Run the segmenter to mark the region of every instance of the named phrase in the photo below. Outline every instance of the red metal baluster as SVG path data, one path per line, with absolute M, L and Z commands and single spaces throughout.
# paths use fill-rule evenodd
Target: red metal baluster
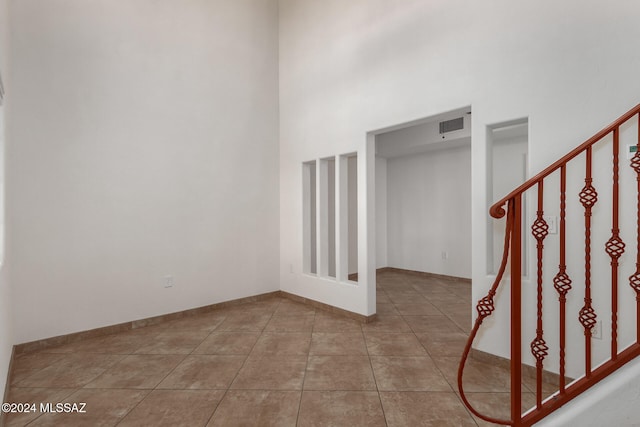
M 591 374 L 591 346 L 592 330 L 596 323 L 596 314 L 591 305 L 592 302 L 591 297 L 591 216 L 592 208 L 597 201 L 597 193 L 595 189 L 592 185 L 592 147 L 588 147 L 586 151 L 586 171 L 585 186 L 580 193 L 580 200 L 585 209 L 585 295 L 584 300 L 585 304 L 580 311 L 579 315 L 579 319 L 584 328 L 585 342 L 585 373 L 588 378 Z
M 636 326 L 636 340 L 639 345 L 640 343 L 640 151 L 637 150 L 631 161 L 631 166 L 637 174 L 637 216 L 638 214 L 637 223 L 637 248 L 636 271 L 629 279 L 630 281 L 630 285 L 636 292 L 637 313 Z M 638 116 L 638 140 L 637 147 L 640 148 L 640 113 Z
M 617 357 L 618 351 L 617 347 L 618 311 L 618 260 L 624 252 L 625 245 L 620 237 L 619 222 L 618 224 L 619 216 L 619 127 L 613 131 L 613 200 L 612 223 L 612 235 L 606 244 L 605 248 L 611 259 L 612 289 L 611 299 L 612 309 L 612 319 L 611 358 L 614 361 Z
M 494 298 L 504 276 L 509 258 L 509 250 L 512 239 L 514 210 L 514 200 L 509 200 L 508 205 L 508 214 L 505 229 L 504 246 L 502 260 L 496 277 L 487 295 L 479 301 L 476 308 L 478 313 L 477 317 L 466 344 L 458 368 L 458 389 L 462 400 L 469 410 L 475 415 L 486 421 L 502 425 L 514 425 L 511 420 L 503 420 L 487 416 L 482 414 L 473 407 L 468 400 L 465 394 L 463 386 L 463 378 L 464 370 L 471 348 L 472 344 L 483 321 L 487 317 L 495 310 L 493 297 Z
M 548 234 L 549 227 L 543 216 L 544 212 L 543 207 L 543 197 L 544 193 L 543 186 L 543 181 L 538 181 L 538 202 L 537 217 L 532 226 L 532 234 L 535 238 L 537 242 L 537 315 L 536 337 L 530 344 L 532 354 L 536 359 L 536 404 L 539 409 L 542 404 L 542 382 L 543 362 L 548 353 L 548 347 L 543 337 L 543 330 L 542 307 L 543 303 L 542 294 L 543 290 L 542 286 L 543 282 L 543 260 L 544 240 Z
M 560 394 L 564 393 L 565 389 L 565 356 L 566 334 L 566 296 L 571 287 L 571 280 L 566 272 L 566 165 L 561 167 L 560 186 L 560 256 L 559 272 L 554 279 L 554 287 L 559 294 L 560 310 L 560 333 L 559 344 L 560 352 L 559 357 L 560 373 Z
M 511 407 L 512 425 L 517 426 L 521 425 L 520 421 L 522 417 L 521 387 L 522 381 L 522 369 L 521 365 L 522 361 L 521 312 L 521 275 L 522 261 L 521 257 L 522 231 L 522 196 L 518 195 L 514 197 L 513 212 L 513 220 L 511 242 L 511 352 Z

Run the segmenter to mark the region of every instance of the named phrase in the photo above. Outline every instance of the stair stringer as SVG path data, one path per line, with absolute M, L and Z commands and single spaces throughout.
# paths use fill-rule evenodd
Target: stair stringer
M 534 425 L 538 427 L 554 427 L 569 426 L 592 427 L 640 427 L 640 358 L 635 358 L 588 390 L 576 397 L 561 408 L 552 413 Z

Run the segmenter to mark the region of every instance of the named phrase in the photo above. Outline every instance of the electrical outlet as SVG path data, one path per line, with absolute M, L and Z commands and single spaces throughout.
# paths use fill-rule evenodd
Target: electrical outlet
M 556 216 L 545 216 L 543 217 L 549 228 L 548 230 L 549 234 L 557 234 L 558 232 L 558 217 Z
M 447 260 L 448 258 L 448 252 L 446 251 L 442 251 L 441 256 L 443 260 Z
M 592 330 L 592 336 L 595 340 L 596 339 L 602 340 L 602 322 L 600 319 L 594 326 Z
M 166 288 L 170 288 L 174 286 L 174 277 L 172 276 L 165 276 L 164 279 L 164 287 Z

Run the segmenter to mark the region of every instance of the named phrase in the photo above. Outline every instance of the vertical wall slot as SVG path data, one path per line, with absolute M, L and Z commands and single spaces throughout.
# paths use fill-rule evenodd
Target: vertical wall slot
M 358 207 L 357 154 L 348 154 L 303 163 L 303 273 L 345 281 L 349 280 L 357 281 L 358 256 Z
M 316 216 L 316 161 L 303 163 L 303 272 L 310 274 L 317 274 L 317 238 L 316 227 L 317 223 Z
M 487 209 L 527 179 L 528 173 L 527 168 L 528 146 L 528 118 L 524 118 L 498 124 L 487 127 Z M 487 274 L 496 274 L 502 257 L 504 237 L 504 219 L 496 220 L 489 218 L 487 226 Z M 522 238 L 522 274 L 527 275 L 528 244 L 526 239 Z M 526 221 L 522 223 L 522 236 L 528 236 Z M 523 196 L 523 211 L 526 212 L 527 197 Z

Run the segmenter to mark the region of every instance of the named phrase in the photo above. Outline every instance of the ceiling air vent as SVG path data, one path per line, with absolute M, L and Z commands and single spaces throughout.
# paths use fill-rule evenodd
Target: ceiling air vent
M 458 118 L 444 121 L 439 123 L 439 133 L 442 134 L 454 131 L 464 129 L 464 124 L 463 117 Z

